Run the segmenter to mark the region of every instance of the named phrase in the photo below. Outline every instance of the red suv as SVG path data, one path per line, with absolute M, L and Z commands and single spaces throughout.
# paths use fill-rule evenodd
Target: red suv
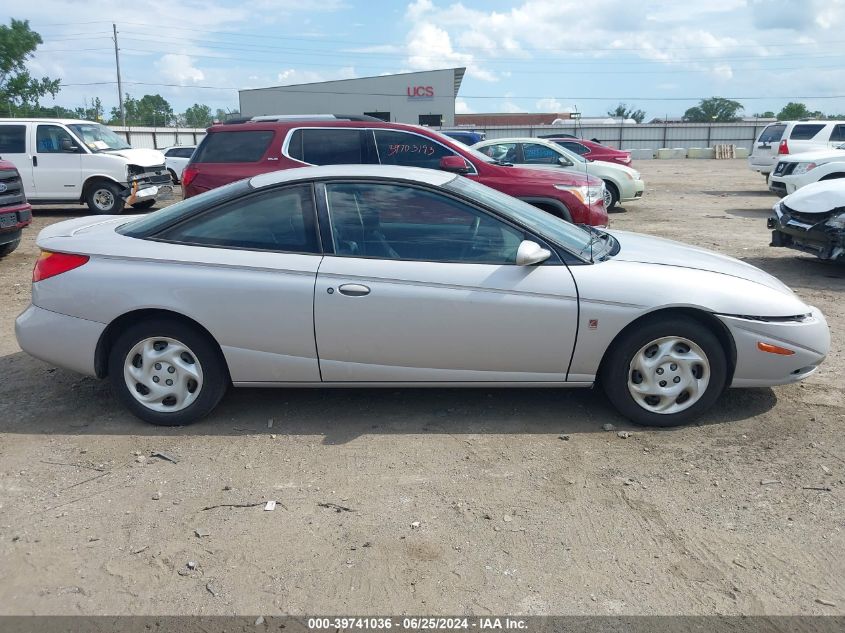
M 560 135 L 562 136 L 544 136 L 543 138 L 556 143 L 569 150 L 581 155 L 588 160 L 594 160 L 610 162 L 615 162 L 629 167 L 632 161 L 630 152 L 622 150 L 618 150 L 592 141 Z
M 32 222 L 31 206 L 27 202 L 24 191 L 21 177 L 14 164 L 7 161 L 0 160 L 0 259 L 14 251 L 20 243 L 22 230 Z
M 256 120 L 212 126 L 194 153 L 182 176 L 184 195 L 189 197 L 234 181 L 266 172 L 312 165 L 345 164 L 385 164 L 440 169 L 454 172 L 530 203 L 568 221 L 606 227 L 608 219 L 603 200 L 603 181 L 592 176 L 517 168 L 501 163 L 438 132 L 425 127 L 376 121 L 344 120 L 293 120 L 285 118 L 277 121 Z

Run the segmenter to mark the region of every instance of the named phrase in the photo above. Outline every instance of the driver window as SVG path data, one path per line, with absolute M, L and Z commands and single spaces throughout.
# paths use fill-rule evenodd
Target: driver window
M 501 162 L 514 163 L 517 161 L 516 143 L 497 143 L 481 147 L 480 151 L 494 159 Z
M 335 253 L 341 256 L 423 261 L 504 264 L 515 264 L 517 250 L 524 236 L 522 232 L 464 203 L 431 191 L 410 186 L 375 183 L 339 183 L 327 185 L 329 213 Z
M 38 125 L 36 135 L 36 148 L 38 153 L 78 153 L 78 148 L 78 144 L 66 130 L 58 126 L 52 125 Z M 62 147 L 63 140 L 67 146 L 67 141 L 77 149 L 72 151 L 64 151 Z
M 524 162 L 530 164 L 543 164 L 558 165 L 559 161 L 560 155 L 552 149 L 543 145 L 532 143 L 523 144 Z

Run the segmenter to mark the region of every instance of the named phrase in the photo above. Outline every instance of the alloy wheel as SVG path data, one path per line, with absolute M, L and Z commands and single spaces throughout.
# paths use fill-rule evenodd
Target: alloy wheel
M 710 364 L 706 354 L 696 343 L 686 338 L 671 336 L 657 339 L 646 344 L 634 355 L 629 365 L 627 386 L 630 394 L 636 403 L 647 411 L 660 414 L 673 414 L 684 410 L 694 405 L 706 392 L 711 376 Z
M 167 337 L 154 337 L 141 340 L 130 349 L 125 358 L 124 365 L 124 378 L 129 392 L 140 404 L 151 410 L 161 412 L 174 412 L 183 410 L 192 404 L 200 394 L 203 383 L 203 373 L 202 368 L 196 356 L 186 345 L 175 339 Z

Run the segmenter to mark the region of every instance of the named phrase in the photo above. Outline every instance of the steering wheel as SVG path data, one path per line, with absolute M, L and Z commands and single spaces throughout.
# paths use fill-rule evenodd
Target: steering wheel
M 462 250 L 461 255 L 462 259 L 466 258 L 474 248 L 476 239 L 478 235 L 480 227 L 480 216 L 476 216 L 471 225 L 468 227 L 469 237 Z

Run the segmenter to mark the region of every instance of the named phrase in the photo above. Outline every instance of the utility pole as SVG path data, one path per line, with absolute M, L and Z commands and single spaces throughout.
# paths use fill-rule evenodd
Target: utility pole
M 126 119 L 123 99 L 123 95 L 120 70 L 119 57 L 119 52 L 116 26 L 113 22 L 113 37 L 115 53 L 119 103 L 119 107 L 122 125 L 124 128 L 126 125 Z

